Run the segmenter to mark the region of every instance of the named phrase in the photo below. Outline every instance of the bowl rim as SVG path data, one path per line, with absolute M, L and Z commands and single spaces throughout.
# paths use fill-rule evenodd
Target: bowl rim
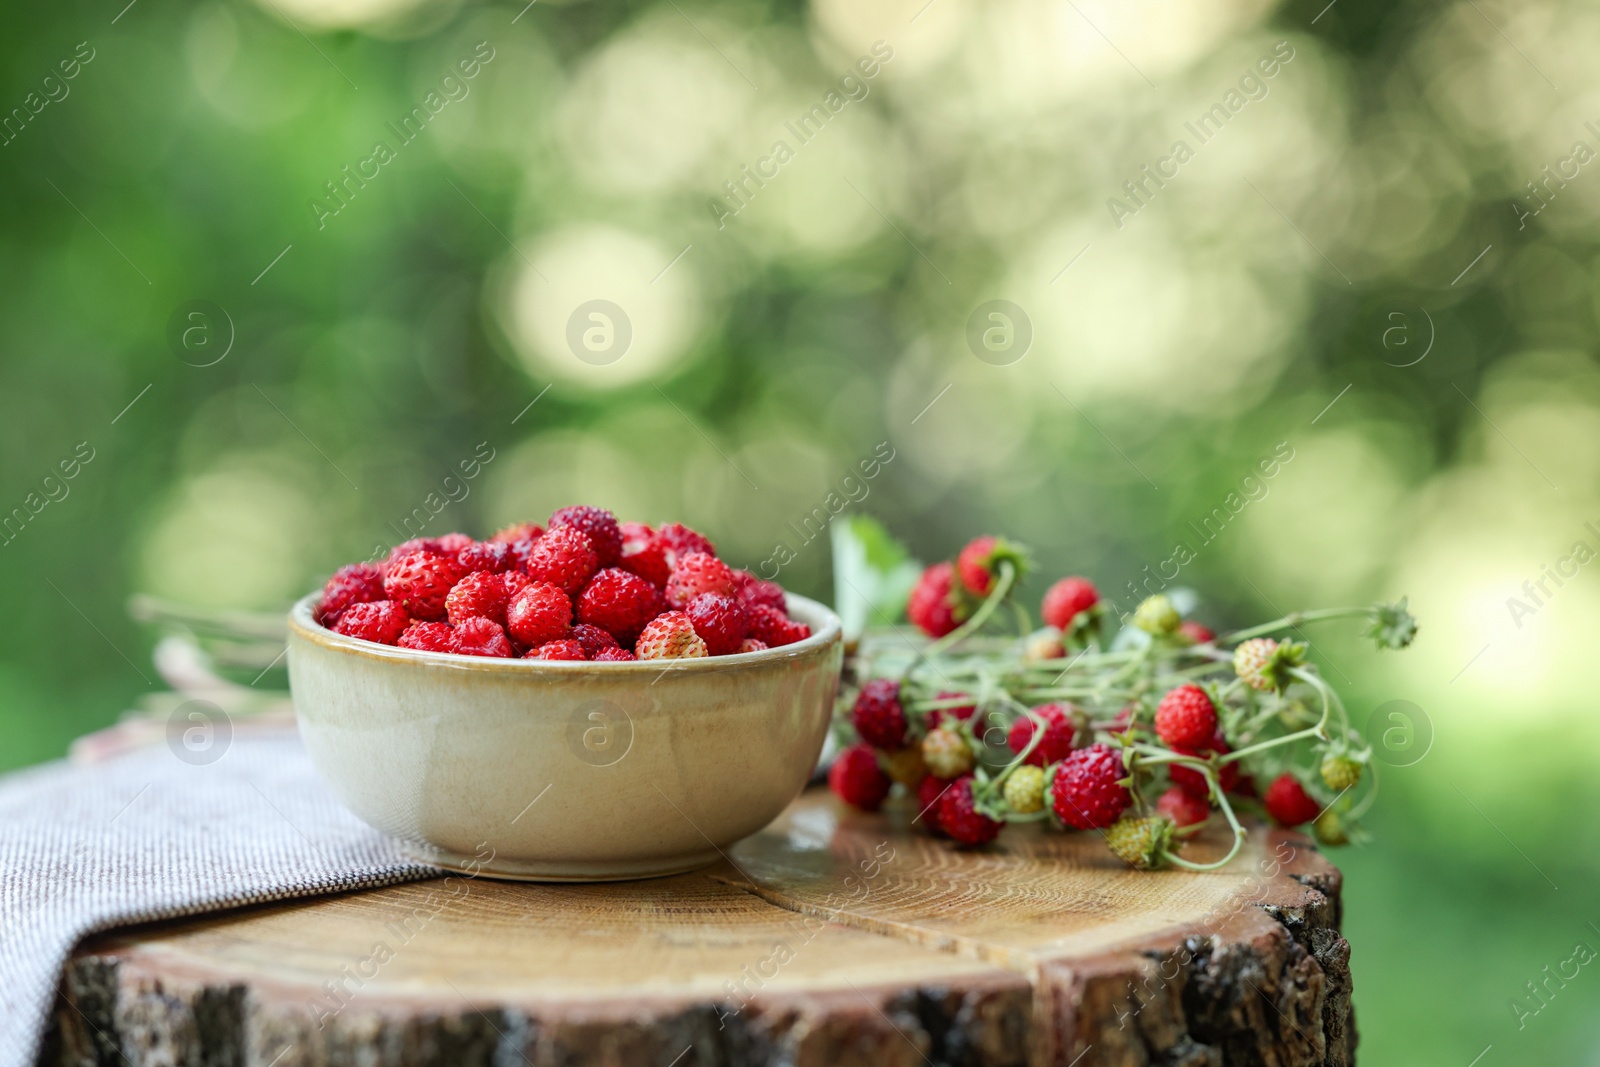
M 314 608 L 322 596 L 320 589 L 301 598 L 292 606 L 287 617 L 289 635 L 334 652 L 370 657 L 374 659 L 483 672 L 545 673 L 562 674 L 596 672 L 608 675 L 677 672 L 704 673 L 773 663 L 802 657 L 842 640 L 842 622 L 839 616 L 824 604 L 793 593 L 784 593 L 789 613 L 812 626 L 813 634 L 795 643 L 756 651 L 699 658 L 605 662 L 486 657 L 418 650 L 385 645 L 337 633 L 315 621 Z

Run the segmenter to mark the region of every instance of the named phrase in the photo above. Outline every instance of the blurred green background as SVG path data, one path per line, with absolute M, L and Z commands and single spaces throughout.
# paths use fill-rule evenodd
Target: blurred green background
M 487 531 L 580 500 L 636 519 L 689 521 L 746 567 L 793 549 L 779 579 L 802 593 L 829 593 L 827 541 L 795 532 L 883 441 L 894 451 L 860 502 L 932 560 L 988 529 L 1031 543 L 1046 577 L 1083 572 L 1124 605 L 1183 540 L 1196 552 L 1174 581 L 1199 591 L 1215 624 L 1407 593 L 1424 629 L 1412 651 L 1378 656 L 1350 633 L 1329 633 L 1316 649 L 1361 716 L 1394 699 L 1414 702 L 1432 746 L 1385 771 L 1370 846 L 1341 851 L 1365 1064 L 1600 1064 L 1600 973 L 1543 983 L 1581 943 L 1600 950 L 1600 793 L 1591 647 L 1600 635 L 1600 580 L 1572 552 L 1600 549 L 1600 163 L 1600 8 L 1549 2 L 882 0 L 461 3 L 456 0 L 115 0 L 28 8 L 0 42 L 0 292 L 0 514 L 11 516 L 0 537 L 0 767 L 50 759 L 157 688 L 149 634 L 125 610 L 137 592 L 215 608 L 279 609 L 332 569 L 418 532 Z M 1201 544 L 1193 530 L 1281 443 L 1293 455 Z M 470 481 L 458 464 L 492 455 Z

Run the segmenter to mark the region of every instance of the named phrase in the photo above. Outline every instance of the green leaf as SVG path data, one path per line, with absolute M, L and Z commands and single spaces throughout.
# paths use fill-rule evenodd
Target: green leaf
M 844 636 L 847 641 L 857 640 L 869 624 L 890 624 L 903 617 L 907 597 L 924 569 L 878 520 L 862 515 L 840 516 L 830 524 L 834 571 L 835 609 L 842 619 Z

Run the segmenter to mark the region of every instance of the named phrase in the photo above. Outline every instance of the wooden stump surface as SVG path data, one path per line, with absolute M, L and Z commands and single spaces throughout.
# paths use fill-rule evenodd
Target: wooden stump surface
M 41 1064 L 212 1067 L 918 1067 L 925 1065 L 1270 1065 L 1345 1065 L 1354 1061 L 1347 944 L 1339 934 L 1339 875 L 1301 835 L 1255 827 L 1241 855 L 1221 873 L 1136 872 L 1112 857 L 1099 837 L 1014 826 L 990 848 L 964 853 L 911 828 L 912 810 L 861 815 L 812 790 L 763 832 L 737 845 L 713 868 L 669 879 L 593 886 L 516 884 L 456 877 L 136 928 L 90 940 L 70 961 Z M 1188 856 L 1221 855 L 1221 834 L 1189 846 Z

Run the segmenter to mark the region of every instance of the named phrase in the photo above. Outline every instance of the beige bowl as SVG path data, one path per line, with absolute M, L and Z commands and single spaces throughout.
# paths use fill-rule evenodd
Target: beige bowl
M 509 660 L 424 652 L 377 645 L 333 633 L 314 622 L 315 594 L 298 602 L 289 615 L 288 668 L 301 735 L 317 768 L 346 805 L 364 821 L 398 838 L 423 862 L 508 879 L 566 881 L 615 880 L 675 874 L 715 861 L 721 849 L 767 824 L 804 788 L 825 740 L 842 658 L 840 619 L 824 606 L 790 595 L 789 614 L 812 627 L 812 637 L 781 648 L 705 659 L 609 663 Z

